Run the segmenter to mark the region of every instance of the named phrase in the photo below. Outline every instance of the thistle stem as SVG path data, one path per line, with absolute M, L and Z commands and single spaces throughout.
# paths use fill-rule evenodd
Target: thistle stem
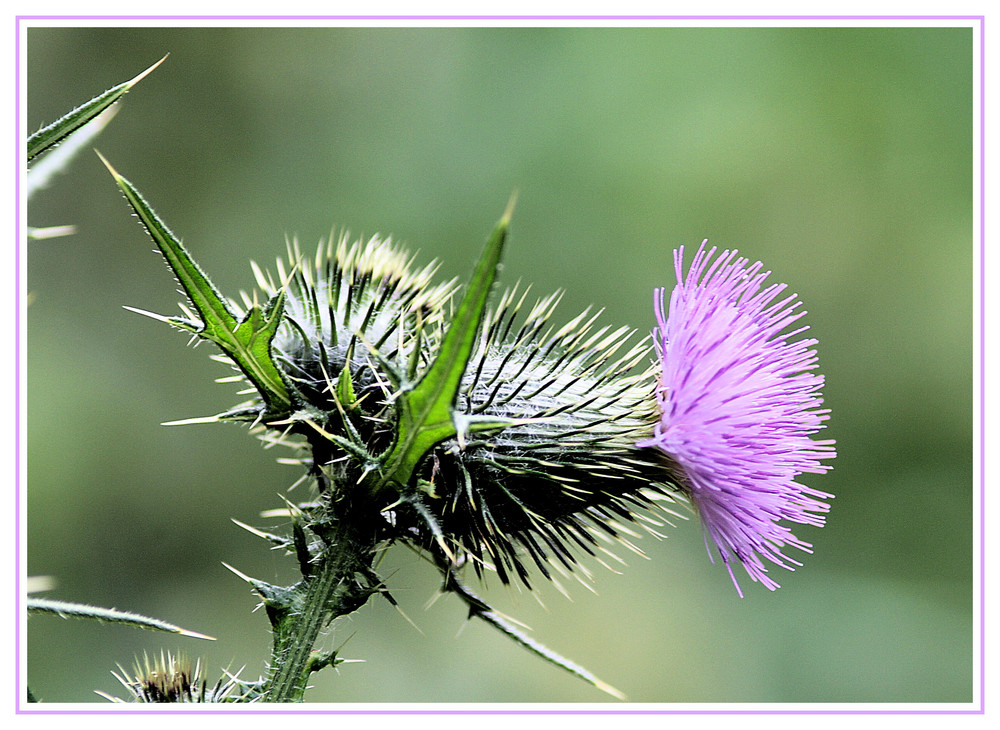
M 363 591 L 359 594 L 354 576 L 359 571 L 363 571 L 371 554 L 370 541 L 365 540 L 346 520 L 340 522 L 321 561 L 304 581 L 296 586 L 290 605 L 285 606 L 273 617 L 274 641 L 268 681 L 263 699 L 268 702 L 302 702 L 314 661 L 313 651 L 321 631 L 333 619 L 351 612 L 367 601 L 374 591 Z

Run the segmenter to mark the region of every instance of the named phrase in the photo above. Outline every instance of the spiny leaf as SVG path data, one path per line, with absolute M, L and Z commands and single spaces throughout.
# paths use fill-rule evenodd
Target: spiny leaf
M 279 291 L 262 307 L 254 304 L 239 323 L 225 301 L 179 241 L 159 218 L 133 185 L 123 177 L 98 153 L 177 278 L 203 322 L 196 334 L 217 344 L 234 362 L 260 393 L 268 407 L 270 417 L 285 414 L 291 410 L 291 397 L 283 379 L 272 358 L 270 345 L 280 323 L 285 296 L 284 290 Z M 185 322 L 176 318 L 162 318 L 175 326 L 185 328 Z
M 494 229 L 478 262 L 466 292 L 441 345 L 435 360 L 416 383 L 404 384 L 398 399 L 399 417 L 396 439 L 384 462 L 376 492 L 386 485 L 394 485 L 398 490 L 408 484 L 416 467 L 430 449 L 440 442 L 456 436 L 459 432 L 453 417 L 453 411 L 464 374 L 497 272 L 515 200 L 512 196 L 504 214 Z M 464 424 L 471 431 L 493 430 L 510 426 L 503 418 Z
M 302 591 L 299 585 L 286 587 L 274 585 L 261 580 L 250 577 L 227 563 L 223 562 L 223 566 L 248 583 L 262 599 L 269 619 L 273 625 L 286 619 L 289 614 L 293 612 L 293 608 L 301 602 Z
M 254 535 L 262 538 L 268 541 L 278 547 L 287 548 L 292 542 L 286 537 L 263 531 L 246 524 L 234 518 L 230 518 L 233 523 Z
M 31 135 L 27 143 L 27 161 L 30 162 L 41 153 L 52 147 L 97 116 L 124 95 L 136 84 L 165 60 L 166 56 L 132 79 L 116 86 L 89 101 Z
M 27 608 L 29 613 L 43 613 L 54 614 L 64 618 L 72 617 L 97 620 L 102 622 L 117 623 L 209 640 L 214 640 L 214 638 L 197 632 L 187 630 L 167 622 L 133 613 L 118 610 L 40 598 L 29 597 L 27 601 Z
M 526 634 L 465 586 L 450 565 L 443 568 L 445 575 L 445 582 L 443 589 L 459 596 L 469 608 L 470 617 L 474 616 L 493 626 L 510 638 L 537 656 L 585 681 L 595 687 L 620 700 L 626 699 L 624 694 L 612 686 L 601 680 L 583 667 L 551 650 Z

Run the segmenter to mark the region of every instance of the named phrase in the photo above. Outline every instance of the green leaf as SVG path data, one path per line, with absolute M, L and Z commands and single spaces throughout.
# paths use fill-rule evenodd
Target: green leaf
M 291 410 L 292 400 L 286 385 L 272 358 L 270 345 L 280 323 L 285 297 L 283 289 L 262 307 L 256 304 L 238 322 L 225 301 L 178 240 L 160 219 L 131 183 L 123 177 L 98 153 L 177 278 L 202 320 L 202 325 L 196 334 L 215 343 L 240 369 L 261 395 L 267 405 L 269 417 L 284 415 Z M 160 318 L 173 325 L 186 329 L 192 327 L 188 322 L 174 318 Z
M 399 492 L 406 488 L 417 466 L 431 448 L 443 441 L 469 432 L 502 429 L 512 425 L 511 421 L 499 419 L 466 420 L 457 425 L 453 412 L 463 377 L 498 269 L 515 201 L 512 197 L 504 214 L 494 229 L 477 264 L 465 294 L 432 364 L 416 382 L 402 384 L 397 403 L 399 418 L 395 442 L 385 457 L 374 492 L 379 492 L 386 486 L 392 486 Z
M 96 117 L 120 98 L 142 79 L 165 60 L 166 56 L 132 79 L 116 86 L 78 107 L 61 118 L 36 132 L 29 137 L 27 144 L 27 161 L 30 162 L 43 152 L 51 148 Z
M 164 621 L 129 612 L 47 599 L 28 597 L 27 602 L 28 613 L 44 613 L 57 615 L 64 618 L 70 617 L 96 620 L 104 622 L 124 624 L 146 629 L 155 630 L 203 639 L 214 640 L 214 638 L 197 632 L 190 631 Z

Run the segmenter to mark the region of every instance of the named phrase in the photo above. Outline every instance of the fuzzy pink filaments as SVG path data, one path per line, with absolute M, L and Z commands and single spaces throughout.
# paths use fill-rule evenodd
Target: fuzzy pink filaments
M 770 272 L 726 249 L 715 259 L 716 247 L 707 250 L 702 242 L 685 277 L 683 271 L 683 247 L 673 253 L 677 282 L 670 296 L 668 315 L 664 308 L 664 288 L 654 292 L 658 328 L 654 335 L 662 364 L 657 395 L 661 415 L 651 438 L 639 442 L 637 446 L 658 448 L 679 464 L 708 542 L 710 538 L 742 597 L 730 559 L 734 555 L 752 578 L 772 590 L 780 586 L 769 574 L 765 560 L 790 570 L 801 564 L 781 552 L 787 545 L 809 553 L 812 546 L 796 537 L 782 521 L 822 527 L 831 496 L 796 482 L 801 473 L 822 473 L 832 468 L 820 462 L 835 457 L 834 441 L 812 439 L 829 417 L 829 410 L 821 408 L 824 379 L 818 372 L 814 339 L 794 339 L 809 327 L 795 324 L 804 314 L 794 294 L 781 297 L 785 284 L 763 285 Z

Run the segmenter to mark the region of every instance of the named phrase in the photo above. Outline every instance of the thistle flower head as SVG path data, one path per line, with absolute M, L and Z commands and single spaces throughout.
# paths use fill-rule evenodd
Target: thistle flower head
M 833 496 L 795 482 L 802 473 L 822 473 L 830 468 L 819 461 L 835 457 L 834 441 L 810 438 L 823 427 L 829 411 L 820 407 L 823 376 L 814 372 L 817 362 L 814 339 L 793 339 L 808 327 L 789 328 L 804 315 L 794 295 L 782 296 L 785 284 L 763 285 L 770 272 L 731 251 L 706 250 L 703 241 L 685 278 L 683 271 L 683 247 L 674 254 L 677 283 L 670 296 L 668 315 L 664 309 L 664 289 L 656 291 L 657 338 L 661 364 L 657 397 L 661 412 L 652 437 L 639 442 L 639 447 L 654 447 L 671 457 L 683 470 L 683 483 L 699 514 L 704 528 L 742 596 L 729 560 L 734 555 L 750 576 L 772 590 L 780 585 L 769 576 L 763 559 L 790 570 L 800 564 L 781 551 L 787 545 L 809 553 L 811 547 L 779 521 L 820 526 L 829 507 L 823 500 Z
M 320 411 L 337 411 L 337 389 L 331 387 L 346 369 L 357 400 L 370 393 L 378 400 L 378 391 L 384 388 L 385 378 L 380 378 L 373 351 L 394 362 L 424 364 L 430 352 L 431 338 L 437 333 L 455 288 L 454 283 L 434 284 L 435 262 L 419 269 L 413 268 L 413 257 L 390 240 L 377 237 L 351 242 L 346 232 L 319 245 L 311 262 L 302 254 L 296 241 L 288 245 L 288 260 L 294 268 L 289 274 L 284 261 L 277 259 L 277 278 L 254 266 L 256 282 L 266 296 L 273 297 L 284 291 L 286 296 L 281 320 L 270 346 L 273 357 L 284 378 L 294 387 L 300 400 Z M 242 303 L 247 311 L 253 306 L 254 298 L 243 292 Z M 234 302 L 234 308 L 245 317 L 243 309 Z M 349 408 L 353 403 L 340 403 Z
M 131 673 L 119 666 L 119 672 L 112 673 L 128 692 L 130 698 L 125 700 L 101 692 L 97 693 L 114 703 L 132 702 L 137 703 L 188 703 L 251 702 L 256 701 L 260 683 L 251 683 L 241 680 L 235 675 L 227 673 L 213 685 L 209 686 L 203 674 L 200 660 L 193 664 L 186 656 L 162 652 L 158 658 L 152 659 L 145 653 L 141 662 L 137 659 Z

